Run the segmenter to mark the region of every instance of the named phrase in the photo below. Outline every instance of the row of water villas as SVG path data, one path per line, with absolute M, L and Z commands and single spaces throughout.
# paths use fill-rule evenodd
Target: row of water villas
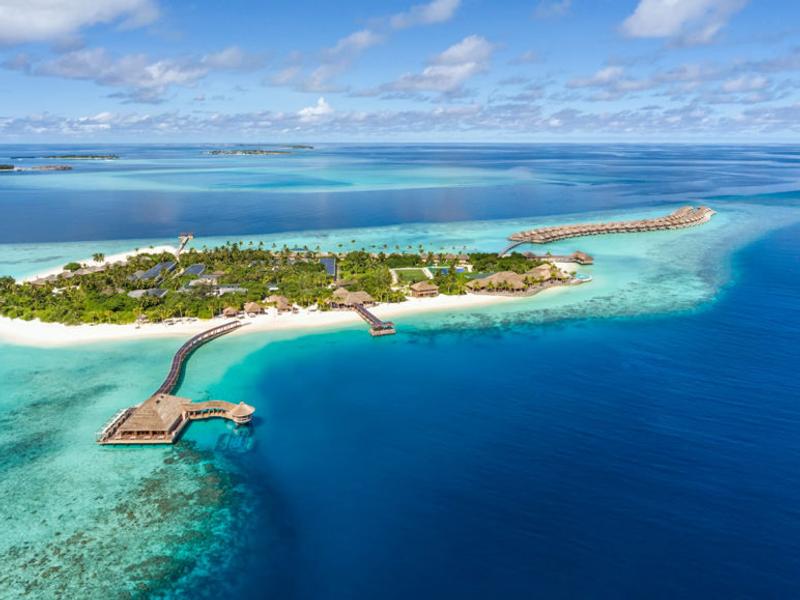
M 543 227 L 532 230 L 515 233 L 508 238 L 517 244 L 526 243 L 544 244 L 576 237 L 609 234 L 646 232 L 652 231 L 676 229 L 691 227 L 707 222 L 716 213 L 711 208 L 703 206 L 697 207 L 685 206 L 666 216 L 643 220 L 596 223 Z

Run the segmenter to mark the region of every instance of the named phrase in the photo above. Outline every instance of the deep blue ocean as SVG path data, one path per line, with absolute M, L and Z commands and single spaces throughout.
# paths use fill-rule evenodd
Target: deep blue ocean
M 800 384 L 797 373 L 800 332 L 800 228 L 792 226 L 753 244 L 735 256 L 737 278 L 712 305 L 680 316 L 576 322 L 498 330 L 473 329 L 404 331 L 404 342 L 377 346 L 360 331 L 299 339 L 251 356 L 229 375 L 243 378 L 249 396 L 269 396 L 268 411 L 259 418 L 258 444 L 252 452 L 236 456 L 264 505 L 244 555 L 247 573 L 240 590 L 245 597 L 316 598 L 767 598 L 791 598 L 800 595 Z
M 25 569 L 51 555 L 72 557 L 59 540 L 76 531 L 89 532 L 76 569 L 64 558 L 60 576 L 80 582 L 88 597 L 100 597 L 102 575 L 88 576 L 95 561 L 121 579 L 146 570 L 150 587 L 131 588 L 146 596 L 308 599 L 451 598 L 797 598 L 800 590 L 800 218 L 800 149 L 787 147 L 521 146 L 336 146 L 281 160 L 267 178 L 250 159 L 198 168 L 202 147 L 119 147 L 130 162 L 79 165 L 71 174 L 18 174 L 12 184 L 0 178 L 0 243 L 40 243 L 45 250 L 66 241 L 165 238 L 187 229 L 214 236 L 329 230 L 390 225 L 487 221 L 709 202 L 727 219 L 751 218 L 740 244 L 711 229 L 707 246 L 718 248 L 693 276 L 713 292 L 635 307 L 621 289 L 536 319 L 534 304 L 523 310 L 402 318 L 398 336 L 374 340 L 360 327 L 244 341 L 223 338 L 193 356 L 180 391 L 195 398 L 242 398 L 258 407 L 249 435 L 235 435 L 222 423 L 194 423 L 174 450 L 101 448 L 58 431 L 65 419 L 83 422 L 87 431 L 150 388 L 143 369 L 156 381 L 179 341 L 51 350 L 0 346 L 0 395 L 15 402 L 0 442 L 0 474 L 15 485 L 0 486 L 0 501 L 32 507 L 37 525 L 28 542 L 0 543 L 0 556 L 8 569 L 0 585 L 37 579 Z M 121 510 L 114 492 L 123 478 L 145 481 L 141 497 L 153 503 L 155 482 L 200 459 L 214 488 L 168 501 L 157 519 L 130 500 Z M 678 277 L 689 267 L 683 252 L 704 245 L 701 230 L 667 246 L 662 278 Z M 101 523 L 109 512 L 127 517 L 108 523 L 122 547 L 109 548 L 77 508 Z M 132 541 L 157 534 L 168 525 L 179 532 L 146 551 Z M 214 508 L 199 521 L 180 507 L 199 498 Z M 5 147 L 0 154 L 33 156 L 53 147 Z M 79 365 L 82 370 L 64 393 L 57 377 Z M 228 472 L 236 497 L 212 492 Z M 23 430 L 31 413 L 44 419 L 35 431 Z M 103 370 L 112 358 L 122 383 Z M 622 251 L 609 240 L 606 263 Z M 616 293 L 629 304 L 613 312 Z M 40 470 L 49 477 L 22 486 Z M 33 452 L 32 441 L 45 439 L 46 448 Z M 65 506 L 46 517 L 44 505 Z M 204 556 L 215 564 L 193 568 Z M 13 514 L 0 514 L 11 529 Z

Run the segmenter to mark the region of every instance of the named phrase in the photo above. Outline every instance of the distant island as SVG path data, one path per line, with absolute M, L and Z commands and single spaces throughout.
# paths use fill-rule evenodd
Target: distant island
M 313 150 L 314 146 L 310 145 L 296 144 L 286 145 L 278 146 L 278 148 L 286 148 L 290 150 L 255 148 L 230 148 L 210 150 L 206 153 L 210 155 L 219 155 L 238 156 L 281 155 L 292 154 L 291 150 Z
M 235 156 L 258 155 L 284 155 L 291 154 L 291 151 L 280 150 L 250 149 L 217 149 L 206 152 L 211 155 L 228 155 Z
M 73 169 L 73 167 L 66 165 L 48 165 L 25 167 L 21 167 L 14 165 L 0 164 L 0 171 L 14 171 L 18 172 L 25 171 L 69 171 Z
M 11 156 L 12 160 L 40 159 L 53 160 L 115 160 L 119 159 L 119 155 L 113 154 L 100 154 L 96 155 L 92 154 L 85 155 L 79 154 L 66 154 L 62 155 L 53 155 L 31 156 Z
M 265 248 L 263 244 L 229 243 L 218 248 L 177 252 L 159 250 L 129 255 L 113 263 L 100 253 L 84 263 L 69 263 L 59 272 L 22 283 L 10 277 L 0 277 L 0 315 L 11 318 L 73 325 L 106 323 L 118 324 L 167 321 L 172 319 L 225 317 L 263 313 L 271 306 L 279 313 L 307 309 L 315 311 L 354 310 L 379 303 L 399 303 L 411 298 L 430 298 L 443 294 L 454 296 L 475 295 L 529 296 L 551 287 L 582 283 L 590 278 L 573 274 L 551 259 L 516 253 L 501 257 L 495 253 L 437 254 L 420 250 L 414 253 L 353 251 L 338 253 L 323 253 L 307 249 Z

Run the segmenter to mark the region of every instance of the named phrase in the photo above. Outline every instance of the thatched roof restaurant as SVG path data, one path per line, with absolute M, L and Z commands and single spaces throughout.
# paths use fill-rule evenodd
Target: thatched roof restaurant
M 366 291 L 355 291 L 351 292 L 341 287 L 334 291 L 329 304 L 334 308 L 351 308 L 358 304 L 367 306 L 375 304 L 374 300 Z

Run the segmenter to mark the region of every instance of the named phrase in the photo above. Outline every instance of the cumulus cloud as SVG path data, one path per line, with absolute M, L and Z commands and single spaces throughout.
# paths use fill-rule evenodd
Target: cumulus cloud
M 118 23 L 124 27 L 136 27 L 150 23 L 158 17 L 158 7 L 153 0 L 0 0 L 0 44 L 15 44 L 31 42 L 57 41 L 74 36 L 83 28 L 100 24 Z
M 622 31 L 630 37 L 651 38 L 671 38 L 681 43 L 690 45 L 710 42 L 727 23 L 730 18 L 747 4 L 748 0 L 640 0 L 634 12 L 622 23 Z
M 434 0 L 427 4 L 413 6 L 409 11 L 396 14 L 390 18 L 390 23 L 392 27 L 399 29 L 422 25 L 429 25 L 448 21 L 453 17 L 460 6 L 462 0 Z
M 487 70 L 494 49 L 493 45 L 484 38 L 477 35 L 472 35 L 451 46 L 431 60 L 421 73 L 404 75 L 394 82 L 382 86 L 380 91 L 427 92 L 437 92 L 445 94 L 455 94 L 463 91 L 464 84 L 471 78 Z
M 334 110 L 326 100 L 324 97 L 320 97 L 316 104 L 299 110 L 297 114 L 301 122 L 308 123 L 318 121 L 333 114 Z
M 111 95 L 129 102 L 156 103 L 162 101 L 166 92 L 174 86 L 191 87 L 204 78 L 212 71 L 236 70 L 253 68 L 259 64 L 258 58 L 249 56 L 236 46 L 198 58 L 170 59 L 153 59 L 144 54 L 132 54 L 116 57 L 104 48 L 86 48 L 62 54 L 53 59 L 35 63 L 23 55 L 5 62 L 2 67 L 22 71 L 32 75 L 91 81 L 99 85 L 120 89 Z

